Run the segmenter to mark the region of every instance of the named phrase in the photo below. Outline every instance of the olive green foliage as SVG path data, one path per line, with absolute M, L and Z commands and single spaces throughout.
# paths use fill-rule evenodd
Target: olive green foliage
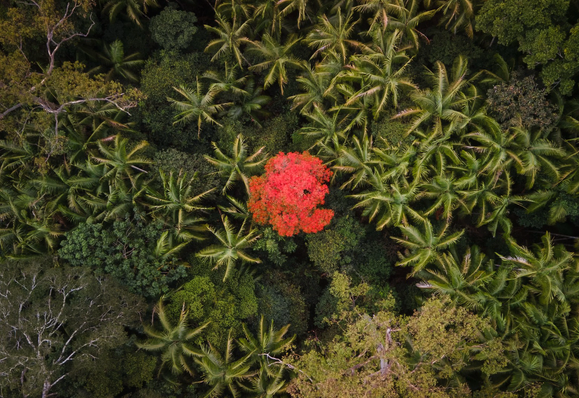
M 285 149 L 289 143 L 291 135 L 297 128 L 298 119 L 296 115 L 291 113 L 285 113 L 265 120 L 260 128 L 251 127 L 251 133 L 246 133 L 247 140 L 251 147 L 256 148 L 264 146 L 266 151 L 271 154 L 276 154 Z
M 131 291 L 149 298 L 155 297 L 167 292 L 170 284 L 186 275 L 185 267 L 173 257 L 165 258 L 156 251 L 157 243 L 163 234 L 162 224 L 152 223 L 144 224 L 142 220 L 128 218 L 123 221 L 115 221 L 112 225 L 100 224 L 86 224 L 82 223 L 75 229 L 67 233 L 59 251 L 59 256 L 73 266 L 83 266 L 90 267 L 101 273 L 112 275 Z
M 324 274 L 331 275 L 336 271 L 356 274 L 375 280 L 382 278 L 387 279 L 391 269 L 391 263 L 381 242 L 382 238 L 379 234 L 368 234 L 365 228 L 350 214 L 344 217 L 335 218 L 330 226 L 320 233 L 309 235 L 307 239 L 308 254 L 310 259 Z
M 263 278 L 256 283 L 256 293 L 258 297 L 259 313 L 263 315 L 267 321 L 272 320 L 275 326 L 280 327 L 287 323 L 290 323 L 289 333 L 301 335 L 308 330 L 308 325 L 309 315 L 308 304 L 305 299 L 304 293 L 296 282 L 289 280 L 284 274 L 279 271 L 271 271 Z
M 165 8 L 160 14 L 151 19 L 149 26 L 153 40 L 166 50 L 185 50 L 193 41 L 198 28 L 194 25 L 197 19 L 194 13 L 169 8 Z
M 175 96 L 176 94 L 173 88 L 185 84 L 192 84 L 201 73 L 208 68 L 208 59 L 205 55 L 197 53 L 182 55 L 174 51 L 162 51 L 155 57 L 148 60 L 142 71 L 141 84 L 141 89 L 147 98 L 139 104 L 141 115 L 144 126 L 149 133 L 150 140 L 162 147 L 174 146 L 181 148 L 190 148 L 197 135 L 196 129 L 183 125 L 174 125 L 175 110 L 167 101 L 167 97 Z
M 213 173 L 214 169 L 205 159 L 201 154 L 197 153 L 191 154 L 192 153 L 183 152 L 173 148 L 157 151 L 154 156 L 152 168 L 155 170 L 162 170 L 167 173 L 173 172 L 177 175 L 181 170 L 188 175 L 192 176 L 198 173 L 199 183 L 192 188 L 196 195 L 208 190 L 220 186 L 220 178 Z
M 478 353 L 484 364 L 474 380 L 478 387 L 484 386 L 488 376 L 499 372 L 506 363 L 500 340 L 484 341 L 484 331 L 492 328 L 488 321 L 460 307 L 449 307 L 446 300 L 430 300 L 409 319 L 393 314 L 390 309 L 393 303 L 384 302 L 382 310 L 372 316 L 351 311 L 343 312 L 339 320 L 345 324 L 345 331 L 327 343 L 312 345 L 303 355 L 294 357 L 291 364 L 301 370 L 292 381 L 288 390 L 293 397 L 344 397 L 361 396 L 384 397 L 417 396 L 422 397 L 435 396 L 440 397 L 471 396 L 471 390 L 458 373 L 468 366 L 471 355 Z
M 352 287 L 352 281 L 347 275 L 336 271 L 333 273 L 331 283 L 321 296 L 316 307 L 316 311 L 315 324 L 319 327 L 323 327 L 339 318 L 344 311 L 353 310 L 356 305 L 359 307 L 363 298 L 368 292 L 370 288 L 368 284 L 362 283 Z
M 199 343 L 208 339 L 217 347 L 222 347 L 226 342 L 229 329 L 234 329 L 237 333 L 241 333 L 241 323 L 257 315 L 258 301 L 255 292 L 255 282 L 251 274 L 235 270 L 231 274 L 225 283 L 214 273 L 206 270 L 194 277 L 169 296 L 166 308 L 168 318 L 174 322 L 178 318 L 184 304 L 190 322 L 196 324 L 209 321 L 211 322 L 204 331 L 202 337 L 198 337 L 194 342 Z M 204 267 L 198 265 L 195 269 L 200 270 Z

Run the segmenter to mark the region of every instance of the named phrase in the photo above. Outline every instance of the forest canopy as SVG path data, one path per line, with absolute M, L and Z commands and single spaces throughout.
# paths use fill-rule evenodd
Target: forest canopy
M 122 398 L 241 397 L 573 397 L 579 395 L 579 235 L 579 87 L 579 0 L 203 0 L 0 0 L 0 397 L 115 397 Z

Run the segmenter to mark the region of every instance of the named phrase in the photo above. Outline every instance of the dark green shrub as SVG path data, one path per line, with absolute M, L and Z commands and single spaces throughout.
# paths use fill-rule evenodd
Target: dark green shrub
M 168 292 L 170 284 L 186 275 L 185 267 L 174 258 L 164 259 L 155 254 L 155 246 L 163 232 L 161 224 L 153 223 L 145 223 L 141 220 L 127 219 L 123 221 L 116 221 L 111 225 L 81 223 L 74 229 L 65 234 L 65 239 L 61 243 L 62 248 L 58 252 L 60 257 L 65 260 L 73 266 L 85 266 L 93 268 L 99 272 L 112 275 L 123 284 L 132 292 L 139 294 L 148 298 L 152 298 Z
M 158 15 L 152 18 L 149 26 L 151 33 L 152 39 L 162 47 L 167 50 L 184 50 L 191 44 L 198 29 L 194 24 L 198 21 L 194 13 L 182 11 L 167 7 Z

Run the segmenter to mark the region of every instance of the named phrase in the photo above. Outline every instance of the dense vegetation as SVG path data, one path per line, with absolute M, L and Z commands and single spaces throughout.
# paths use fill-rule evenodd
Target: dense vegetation
M 0 397 L 573 397 L 579 395 L 579 178 L 579 105 L 576 82 L 579 70 L 579 0 L 175 0 L 2 0 L 0 10 Z

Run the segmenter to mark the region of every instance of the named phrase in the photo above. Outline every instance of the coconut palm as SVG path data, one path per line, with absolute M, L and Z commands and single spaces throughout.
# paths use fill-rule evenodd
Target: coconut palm
M 224 354 L 219 353 L 211 344 L 201 347 L 203 355 L 200 359 L 195 359 L 204 374 L 203 381 L 211 387 L 205 396 L 208 397 L 217 397 L 226 392 L 235 398 L 239 396 L 239 392 L 238 387 L 242 385 L 241 383 L 249 379 L 257 373 L 250 370 L 251 366 L 250 360 L 252 353 L 249 353 L 237 360 L 233 356 L 234 342 L 230 330 Z
M 229 67 L 229 63 L 225 62 L 225 69 L 223 74 L 212 71 L 208 71 L 203 74 L 203 78 L 207 79 L 210 83 L 209 90 L 214 90 L 217 94 L 222 93 L 230 93 L 234 96 L 240 97 L 246 92 L 242 89 L 248 79 L 248 75 L 238 78 L 237 73 L 238 66 Z
M 180 111 L 175 117 L 175 123 L 186 123 L 192 120 L 197 121 L 198 131 L 198 136 L 200 136 L 201 126 L 203 122 L 210 122 L 222 126 L 212 116 L 223 110 L 224 106 L 230 105 L 229 103 L 215 104 L 215 97 L 218 91 L 215 87 L 211 87 L 205 92 L 198 78 L 195 90 L 182 86 L 178 88 L 172 87 L 186 99 L 184 100 L 178 100 L 168 97 L 167 99 L 173 104 L 176 109 Z
M 369 21 L 370 25 L 370 31 L 383 31 L 387 28 L 392 17 L 401 14 L 404 9 L 404 3 L 400 0 L 358 0 L 362 4 L 353 8 L 353 9 L 362 13 L 367 13 L 372 15 Z
M 227 114 L 232 119 L 236 120 L 244 116 L 248 117 L 259 126 L 261 126 L 258 120 L 259 117 L 265 117 L 269 113 L 261 109 L 271 101 L 271 97 L 263 94 L 263 89 L 255 84 L 255 80 L 253 78 L 249 78 L 246 82 L 241 94 L 235 101 L 230 104 L 231 106 Z
M 405 236 L 402 238 L 390 237 L 410 251 L 409 255 L 400 255 L 401 260 L 395 265 L 412 265 L 413 269 L 412 273 L 413 275 L 420 271 L 430 264 L 441 261 L 443 251 L 455 244 L 459 240 L 465 231 L 463 230 L 447 235 L 449 224 L 446 223 L 437 233 L 428 219 L 423 219 L 423 231 L 412 225 L 403 226 L 399 226 L 401 233 Z
M 206 191 L 200 194 L 194 194 L 193 192 L 198 182 L 196 173 L 190 177 L 181 170 L 178 174 L 171 171 L 168 175 L 159 169 L 159 175 L 162 186 L 162 189 L 158 191 L 149 185 L 147 188 L 146 198 L 148 202 L 147 207 L 151 210 L 151 214 L 157 219 L 161 220 L 174 231 L 178 240 L 188 242 L 192 239 L 205 239 L 203 234 L 206 230 L 204 223 L 205 219 L 196 215 L 199 211 L 208 210 L 208 208 L 200 205 L 201 200 L 206 196 L 210 194 L 213 190 Z
M 301 39 L 295 35 L 289 36 L 282 45 L 267 33 L 262 36 L 261 42 L 252 42 L 253 46 L 246 52 L 254 54 L 259 58 L 264 60 L 248 68 L 252 71 L 262 72 L 268 68 L 268 72 L 265 77 L 264 86 L 264 90 L 277 81 L 283 96 L 283 88 L 288 82 L 287 67 L 302 69 L 304 66 L 303 62 L 291 54 L 292 49 Z
M 206 47 L 205 52 L 215 53 L 211 60 L 214 61 L 225 55 L 230 55 L 234 57 L 238 65 L 242 70 L 244 62 L 247 62 L 241 50 L 242 45 L 250 43 L 250 39 L 246 35 L 250 27 L 251 20 L 247 20 L 241 24 L 236 19 L 231 23 L 218 13 L 215 16 L 218 27 L 214 27 L 205 25 L 206 30 L 217 35 L 219 37 L 211 41 Z
M 420 44 L 420 38 L 428 42 L 429 42 L 428 38 L 416 28 L 419 24 L 432 18 L 435 14 L 437 10 L 421 10 L 419 6 L 419 0 L 404 0 L 404 6 L 400 12 L 393 16 L 391 16 L 388 22 L 388 31 L 396 31 L 400 32 L 400 44 L 403 48 L 408 45 L 412 46 L 414 50 L 418 51 Z M 376 44 L 380 37 L 384 35 L 386 31 L 382 32 L 378 31 L 373 32 L 373 41 Z
M 462 200 L 462 196 L 459 191 L 461 187 L 457 182 L 453 175 L 448 174 L 444 176 L 437 176 L 429 183 L 422 185 L 423 195 L 425 197 L 434 200 L 434 203 L 424 213 L 425 216 L 429 216 L 436 213 L 437 218 L 442 215 L 448 224 L 452 218 L 453 211 L 460 207 L 464 210 L 468 209 L 466 203 Z
M 261 369 L 271 376 L 277 374 L 275 367 L 276 362 L 272 359 L 286 352 L 295 338 L 295 335 L 284 339 L 284 336 L 287 332 L 290 326 L 289 324 L 276 331 L 272 319 L 268 327 L 262 314 L 257 334 L 255 336 L 250 332 L 245 324 L 243 324 L 244 338 L 239 339 L 240 346 L 246 352 L 252 354 L 254 360 L 260 364 Z
M 361 56 L 353 57 L 352 65 L 346 76 L 352 80 L 358 82 L 361 88 L 353 96 L 349 98 L 345 105 L 350 105 L 356 100 L 361 97 L 370 97 L 372 101 L 374 118 L 377 119 L 390 103 L 396 108 L 398 107 L 398 98 L 401 90 L 405 88 L 411 90 L 415 90 L 419 88 L 407 78 L 405 76 L 405 71 L 410 61 L 403 53 L 399 53 L 389 56 L 380 55 L 378 56 Z
M 123 43 L 119 40 L 115 40 L 112 44 L 103 46 L 103 52 L 97 54 L 97 59 L 101 65 L 88 71 L 88 74 L 105 73 L 105 80 L 111 80 L 114 76 L 119 76 L 130 81 L 135 82 L 139 82 L 139 76 L 130 71 L 143 65 L 144 61 L 139 59 L 140 53 L 135 53 L 125 56 Z
M 292 110 L 299 108 L 301 113 L 311 113 L 314 107 L 323 110 L 326 108 L 324 105 L 326 101 L 331 103 L 337 101 L 337 97 L 334 91 L 330 89 L 331 77 L 324 73 L 320 73 L 319 67 L 313 70 L 309 65 L 306 65 L 304 74 L 297 78 L 296 80 L 300 85 L 302 92 L 288 98 L 293 101 Z
M 337 15 L 329 19 L 326 15 L 319 16 L 319 22 L 308 35 L 306 39 L 309 46 L 317 49 L 311 57 L 314 58 L 320 54 L 324 55 L 327 51 L 334 51 L 339 55 L 342 62 L 345 63 L 350 52 L 349 48 L 356 49 L 364 47 L 362 43 L 356 40 L 351 39 L 354 34 L 354 27 L 358 21 L 353 21 L 354 13 L 349 13 L 345 16 L 341 14 L 341 9 L 338 9 Z
M 474 6 L 475 0 L 425 0 L 425 4 L 428 9 L 432 6 L 437 7 L 437 12 L 442 12 L 442 15 L 440 19 L 440 25 L 444 24 L 445 29 L 451 29 L 455 35 L 459 29 L 464 29 L 464 31 L 471 39 L 473 36 L 473 22 L 475 13 Z
M 145 342 L 136 344 L 141 349 L 153 352 L 160 352 L 162 361 L 159 374 L 167 364 L 174 375 L 182 374 L 184 371 L 190 374 L 194 373 L 192 367 L 187 360 L 188 357 L 203 357 L 202 351 L 192 346 L 192 340 L 196 337 L 208 326 L 209 322 L 193 329 L 189 327 L 187 318 L 188 312 L 183 304 L 176 326 L 170 321 L 163 304 L 164 297 L 161 297 L 159 301 L 154 308 L 154 314 L 156 314 L 160 322 L 161 330 L 147 325 L 143 325 L 144 331 L 148 338 Z
M 357 136 L 353 136 L 351 145 L 341 147 L 339 152 L 340 154 L 337 164 L 332 167 L 333 170 L 347 174 L 352 174 L 350 178 L 339 187 L 343 190 L 346 189 L 354 190 L 359 187 L 363 187 L 368 185 L 368 180 L 372 172 L 371 162 L 373 153 L 372 150 L 372 139 L 365 133 L 360 141 Z
M 312 113 L 306 113 L 305 115 L 309 120 L 310 124 L 300 129 L 299 133 L 317 140 L 315 145 L 318 144 L 327 145 L 332 144 L 334 148 L 337 148 L 341 143 L 347 139 L 348 126 L 344 124 L 342 119 L 340 119 L 338 112 L 334 112 L 331 116 L 317 107 L 314 108 Z
M 460 97 L 460 92 L 464 90 L 469 83 L 466 78 L 467 70 L 467 61 L 465 57 L 460 56 L 455 59 L 451 72 L 450 77 L 443 63 L 437 60 L 434 72 L 428 70 L 427 77 L 432 83 L 433 87 L 422 91 L 415 92 L 412 97 L 416 107 L 398 113 L 394 118 L 414 116 L 407 134 L 409 134 L 416 130 L 421 126 L 425 124 L 432 126 L 432 131 L 436 134 L 443 134 L 443 131 L 454 133 L 467 117 L 459 110 L 466 99 Z
M 106 0 L 103 9 L 103 13 L 108 14 L 109 18 L 111 22 L 122 12 L 133 22 L 142 27 L 141 18 L 146 16 L 149 7 L 157 7 L 159 6 L 156 0 Z
M 353 208 L 364 208 L 363 215 L 368 217 L 370 222 L 376 219 L 376 229 L 380 230 L 387 226 L 407 225 L 410 218 L 416 220 L 423 220 L 423 218 L 410 204 L 418 199 L 418 191 L 416 183 L 410 184 L 404 179 L 388 185 L 378 169 L 373 169 L 368 181 L 370 186 L 367 190 L 359 194 L 350 195 L 359 202 Z
M 262 147 L 252 154 L 248 156 L 247 150 L 247 146 L 242 135 L 240 133 L 234 141 L 231 152 L 231 157 L 226 154 L 213 142 L 215 157 L 204 155 L 205 159 L 211 164 L 219 169 L 218 173 L 227 179 L 222 191 L 225 194 L 237 180 L 241 180 L 246 188 L 246 192 L 249 194 L 249 174 L 259 170 L 267 160 L 267 154 L 263 152 L 266 147 Z
M 532 131 L 520 127 L 511 129 L 515 136 L 513 148 L 509 153 L 514 162 L 518 173 L 527 176 L 527 188 L 531 188 L 534 186 L 538 173 L 542 172 L 553 181 L 559 181 L 561 176 L 558 161 L 567 155 L 565 150 L 557 146 L 553 143 L 545 138 L 545 133 L 538 130 Z
M 98 148 L 103 157 L 96 156 L 92 156 L 91 159 L 106 166 L 108 170 L 102 178 L 118 182 L 126 178 L 130 181 L 133 188 L 137 187 L 137 179 L 139 175 L 149 173 L 142 168 L 153 162 L 143 157 L 138 156 L 138 152 L 145 148 L 149 144 L 145 141 L 141 142 L 128 151 L 127 147 L 129 140 L 118 135 L 114 139 L 112 147 L 104 144 L 102 140 L 97 142 Z
M 234 228 L 230 223 L 227 217 L 222 216 L 223 229 L 218 230 L 209 225 L 208 229 L 217 239 L 219 243 L 206 248 L 197 253 L 197 256 L 205 260 L 211 264 L 215 264 L 214 270 L 225 265 L 225 272 L 223 280 L 225 281 L 228 277 L 238 260 L 244 262 L 257 263 L 262 262 L 257 258 L 252 257 L 244 251 L 252 246 L 250 245 L 259 238 L 255 229 L 251 228 L 246 233 L 245 228 L 246 222 L 244 222 L 235 234 Z

